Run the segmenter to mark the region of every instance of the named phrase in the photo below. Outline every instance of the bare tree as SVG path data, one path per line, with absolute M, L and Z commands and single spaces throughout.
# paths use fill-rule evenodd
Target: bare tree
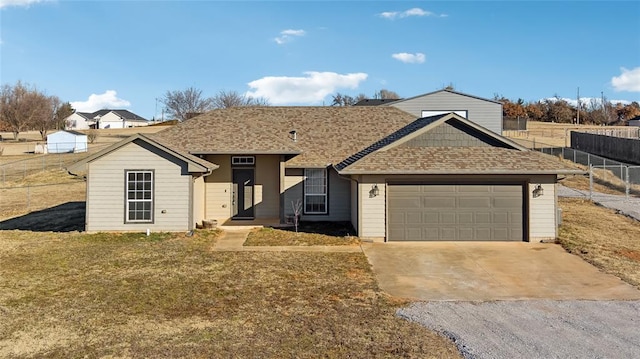
M 184 90 L 167 91 L 163 98 L 161 100 L 165 106 L 169 117 L 181 121 L 187 120 L 194 114 L 202 113 L 210 110 L 214 108 L 214 98 L 206 98 L 202 96 L 202 90 L 193 87 L 189 87 Z
M 217 95 L 212 98 L 213 102 L 213 107 L 218 108 L 244 107 L 251 106 L 270 106 L 269 102 L 266 98 L 258 97 L 256 98 L 239 93 L 235 91 L 220 91 Z
M 385 89 L 380 90 L 374 94 L 374 98 L 377 99 L 400 99 L 400 97 L 396 92 Z
M 294 223 L 296 234 L 298 233 L 299 222 L 300 216 L 302 212 L 302 201 L 298 198 L 295 202 L 291 201 L 293 212 L 294 210 Z
M 357 101 L 352 97 L 348 95 L 344 95 L 338 92 L 334 95 L 332 95 L 332 102 L 331 106 L 350 106 L 354 105 Z
M 33 98 L 33 102 L 32 106 L 38 107 L 38 115 L 34 117 L 30 128 L 36 129 L 40 134 L 42 140 L 45 141 L 48 131 L 56 127 L 56 118 L 55 116 L 58 109 L 61 105 L 60 99 L 56 96 L 46 96 L 42 94 L 39 94 Z
M 46 132 L 51 128 L 53 116 L 53 97 L 49 97 L 40 92 L 36 89 L 19 81 L 13 86 L 7 85 L 3 85 L 0 91 L 0 117 L 5 124 L 14 135 L 14 139 L 18 139 L 19 133 L 29 129 L 36 128 L 46 139 Z

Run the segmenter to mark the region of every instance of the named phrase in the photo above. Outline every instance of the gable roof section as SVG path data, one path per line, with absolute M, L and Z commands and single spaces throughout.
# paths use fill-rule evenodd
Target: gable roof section
M 138 140 L 142 141 L 187 163 L 189 173 L 207 173 L 218 168 L 219 166 L 193 155 L 173 148 L 160 140 L 152 138 L 146 135 L 141 134 L 137 134 L 112 145 L 69 166 L 67 170 L 72 173 L 76 173 L 85 172 L 86 164 L 106 155 L 128 144 Z
M 494 103 L 502 105 L 502 103 L 494 100 L 488 99 L 459 92 L 447 89 L 439 90 L 419 95 L 404 99 L 398 100 L 393 102 L 382 104 L 385 106 L 392 106 L 392 105 L 413 100 L 419 98 L 424 97 L 438 93 L 445 92 L 458 95 L 464 96 L 475 99 Z
M 93 115 L 92 113 L 82 112 L 74 112 L 74 114 L 77 114 L 82 117 L 86 119 L 87 120 L 93 120 Z
M 149 121 L 144 118 L 127 110 L 121 109 L 102 109 L 92 113 L 76 112 L 77 113 L 89 120 L 95 120 L 96 117 L 102 117 L 111 112 L 115 113 L 115 114 L 124 119 L 130 121 Z
M 401 110 L 391 107 L 288 107 L 243 107 L 215 110 L 186 121 L 172 128 L 160 132 L 155 135 L 180 148 L 191 153 L 204 154 L 224 153 L 229 154 L 278 154 L 295 155 L 286 162 L 286 166 L 291 168 L 314 167 L 324 167 L 336 163 L 414 121 L 415 117 Z M 296 130 L 297 141 L 293 141 L 289 132 Z
M 564 164 L 547 156 L 531 151 L 470 121 L 453 113 L 440 115 L 419 119 L 337 164 L 335 168 L 341 174 L 531 174 L 584 173 L 582 171 Z M 445 124 L 455 123 L 459 127 L 466 127 L 469 134 L 488 144 L 483 146 L 405 146 L 412 140 Z

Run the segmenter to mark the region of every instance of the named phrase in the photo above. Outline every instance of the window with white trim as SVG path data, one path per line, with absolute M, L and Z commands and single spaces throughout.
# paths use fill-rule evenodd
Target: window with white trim
M 126 184 L 126 209 L 125 218 L 128 223 L 153 222 L 153 187 L 154 173 L 150 170 L 125 170 Z
M 327 169 L 305 169 L 304 174 L 304 214 L 327 214 Z

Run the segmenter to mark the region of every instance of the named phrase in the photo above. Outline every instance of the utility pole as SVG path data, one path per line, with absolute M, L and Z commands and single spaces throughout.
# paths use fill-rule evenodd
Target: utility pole
M 580 103 L 579 86 L 577 89 L 577 123 L 575 124 L 579 125 L 580 123 L 580 110 L 581 106 Z
M 601 92 L 601 103 L 602 107 L 603 119 L 605 125 L 608 124 L 609 121 L 608 120 L 607 111 L 604 100 L 604 95 L 602 90 Z

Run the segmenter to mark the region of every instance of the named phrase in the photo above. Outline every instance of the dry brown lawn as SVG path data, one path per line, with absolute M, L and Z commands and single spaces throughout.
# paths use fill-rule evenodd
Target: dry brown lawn
M 35 233 L 23 231 L 4 231 L 0 245 L 0 358 L 146 357 L 345 358 L 460 358 L 453 343 L 418 325 L 395 317 L 395 311 L 401 304 L 380 292 L 368 261 L 362 253 L 214 252 L 211 249 L 218 232 L 199 231 L 193 236 L 157 233 L 147 237 L 142 234 Z
M 520 143 L 525 146 L 530 146 L 534 141 L 537 147 L 545 147 L 544 145 L 558 146 L 559 147 L 570 147 L 570 130 L 602 129 L 602 126 L 586 125 L 579 125 L 560 123 L 541 122 L 535 121 L 529 121 L 527 125 L 528 129 L 526 132 L 509 131 L 505 131 L 504 135 Z M 628 129 L 624 126 L 608 126 L 607 129 Z
M 8 181 L 4 183 L 4 186 L 0 186 L 0 219 L 13 217 L 35 211 L 51 208 L 64 203 L 71 202 L 80 202 L 85 201 L 86 195 L 86 182 L 81 178 L 69 175 L 64 170 L 58 169 L 54 169 L 29 175 L 17 181 Z M 53 218 L 50 220 L 66 220 L 67 218 L 58 216 L 58 218 Z
M 360 244 L 358 237 L 348 235 L 349 230 L 342 227 L 337 228 L 335 224 L 325 223 L 315 225 L 311 224 L 302 224 L 297 233 L 294 228 L 283 229 L 267 228 L 256 229 L 250 232 L 247 239 L 244 244 L 246 246 L 302 246 L 325 245 L 327 246 L 356 245 Z
M 563 222 L 560 228 L 558 241 L 566 250 L 579 256 L 604 271 L 617 276 L 629 283 L 640 288 L 640 222 L 618 214 L 614 211 L 597 205 L 587 200 L 561 198 L 559 202 L 563 212 Z

